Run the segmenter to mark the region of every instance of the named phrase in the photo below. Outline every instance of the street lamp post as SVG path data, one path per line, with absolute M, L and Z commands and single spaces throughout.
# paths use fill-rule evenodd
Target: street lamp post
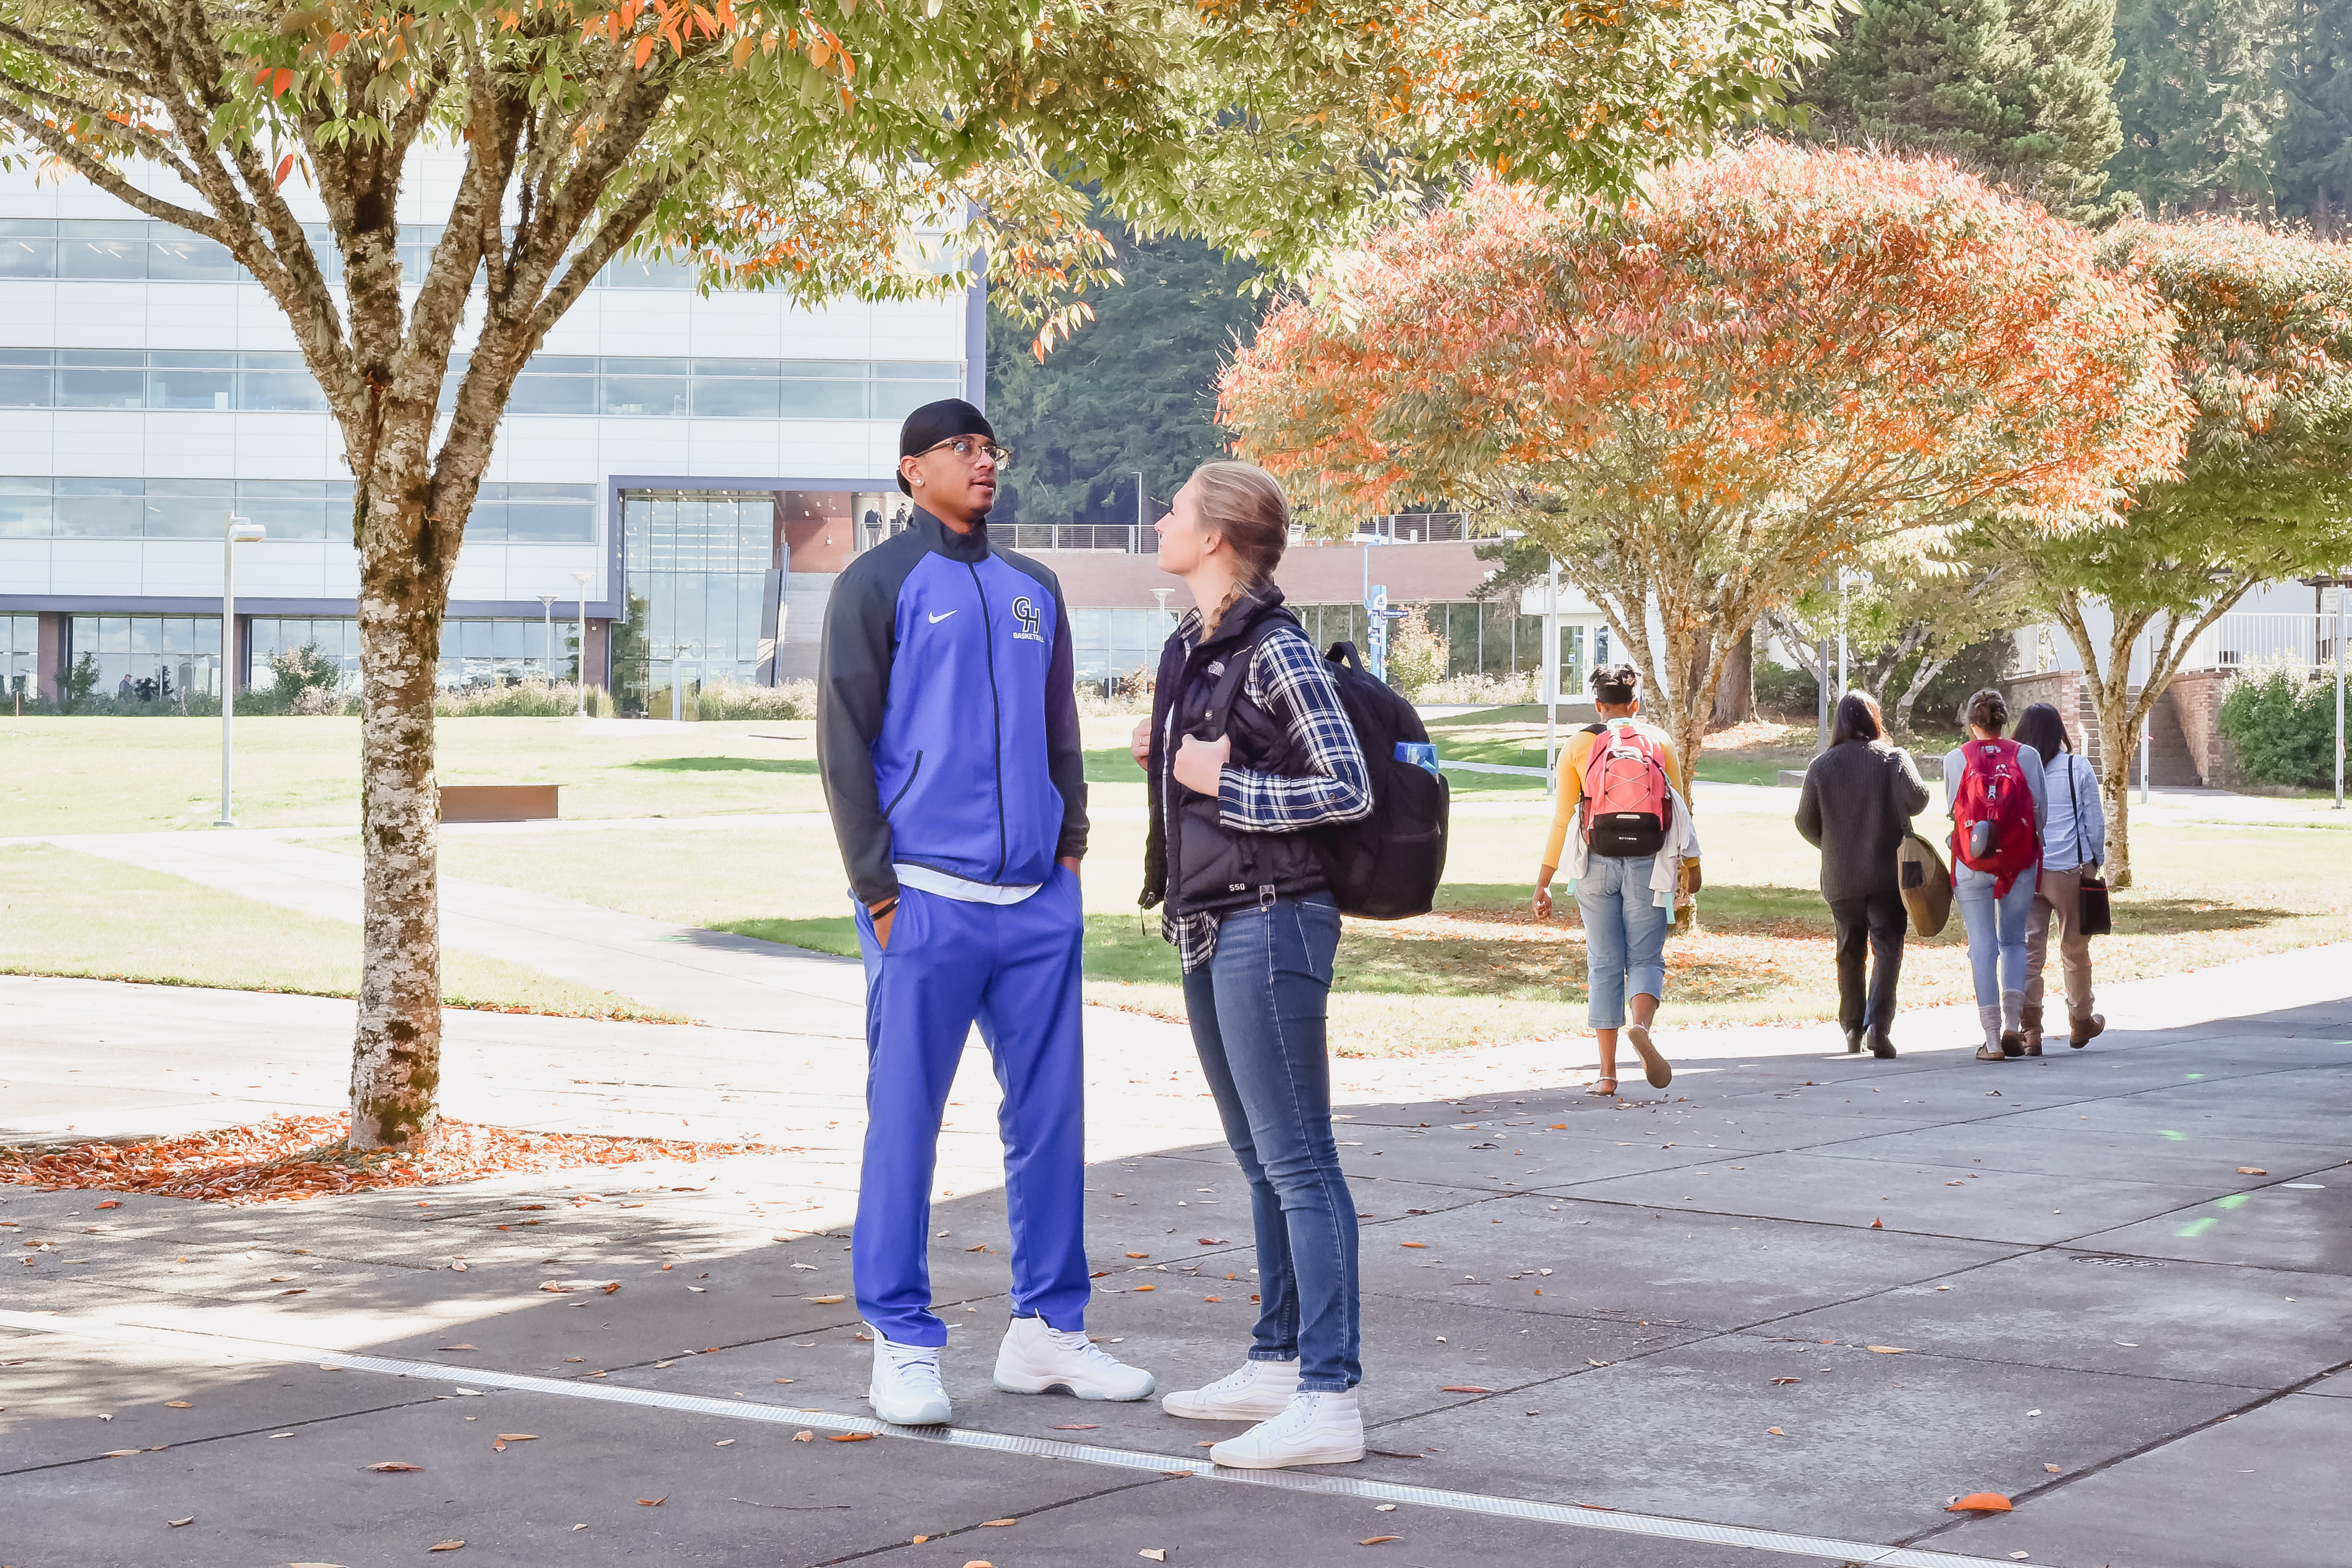
M 224 577 L 221 628 L 223 651 L 222 708 L 222 789 L 220 815 L 215 826 L 234 828 L 233 805 L 233 724 L 237 679 L 235 622 L 234 549 L 238 544 L 261 541 L 267 537 L 264 527 L 232 513 L 226 515 L 224 537 Z
M 577 627 L 578 654 L 575 686 L 576 690 L 575 716 L 585 718 L 588 715 L 585 703 L 587 646 L 585 606 L 587 586 L 591 574 L 586 571 L 572 571 L 571 575 L 578 586 L 578 622 Z
M 555 680 L 552 657 L 551 607 L 558 596 L 551 593 L 542 593 L 536 596 L 542 604 L 543 613 L 543 662 L 546 682 L 551 685 Z

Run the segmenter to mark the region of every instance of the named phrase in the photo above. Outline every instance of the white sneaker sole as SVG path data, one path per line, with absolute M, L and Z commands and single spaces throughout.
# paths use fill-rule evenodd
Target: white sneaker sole
M 1147 1377 L 1140 1390 L 1131 1393 L 1110 1390 L 1092 1384 L 1074 1384 L 1071 1380 L 1048 1375 L 1025 1377 L 1010 1376 L 1000 1369 L 993 1377 L 993 1385 L 999 1391 L 1019 1395 L 1038 1395 L 1059 1392 L 1084 1400 L 1119 1402 L 1134 1402 L 1148 1398 L 1156 1389 L 1156 1380 Z
M 1653 1044 L 1649 1026 L 1630 1025 L 1625 1030 L 1625 1035 L 1643 1063 L 1646 1081 L 1652 1087 L 1662 1089 L 1672 1083 L 1673 1068 Z
M 1279 1415 L 1287 1408 L 1292 1397 L 1290 1392 L 1252 1402 L 1204 1402 L 1192 1399 L 1187 1391 L 1166 1396 L 1161 1402 L 1164 1412 L 1172 1416 L 1190 1419 L 1235 1421 L 1263 1421 Z
M 1242 1452 L 1230 1444 L 1219 1444 L 1209 1449 L 1212 1462 L 1225 1469 L 1268 1469 L 1360 1461 L 1366 1452 L 1360 1440 L 1351 1447 L 1333 1446 L 1278 1455 Z
M 906 1410 L 906 1414 L 893 1414 L 887 1410 L 883 1401 L 874 1396 L 869 1389 L 869 1401 L 874 1406 L 877 1417 L 893 1426 L 918 1427 L 946 1425 L 952 1419 L 952 1405 L 945 1400 L 916 1406 Z

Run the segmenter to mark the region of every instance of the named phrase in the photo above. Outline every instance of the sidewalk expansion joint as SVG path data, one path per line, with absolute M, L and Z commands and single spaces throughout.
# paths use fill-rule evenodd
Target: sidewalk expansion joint
M 446 1365 L 173 1329 L 71 1320 L 42 1313 L 0 1311 L 0 1325 L 68 1337 L 237 1355 L 280 1364 L 331 1360 L 338 1369 L 595 1401 L 782 1426 L 796 1426 L 982 1451 L 1273 1489 L 1310 1495 L 1383 1501 L 1698 1544 L 1736 1547 L 1873 1568 L 2011 1568 L 2001 1560 L 1615 1510 L 1603 1505 L 1563 1504 L 1392 1482 L 1282 1470 L 1250 1471 L 1219 1468 L 1203 1459 L 954 1427 L 912 1428 L 819 1410 Z

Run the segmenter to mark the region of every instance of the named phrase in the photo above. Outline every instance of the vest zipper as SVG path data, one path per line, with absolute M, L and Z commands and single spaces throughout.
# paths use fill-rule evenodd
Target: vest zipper
M 992 758 L 995 779 L 995 797 L 999 831 L 999 857 L 993 876 L 1001 878 L 1003 873 L 1007 854 L 1007 833 L 1004 810 L 1002 755 L 1003 747 L 1001 702 L 994 673 L 993 657 L 994 632 L 983 585 L 974 564 L 967 562 L 979 598 L 983 620 L 987 670 L 992 699 Z

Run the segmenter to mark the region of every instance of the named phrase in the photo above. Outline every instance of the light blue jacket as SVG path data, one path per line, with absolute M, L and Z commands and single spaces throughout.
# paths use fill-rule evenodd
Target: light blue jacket
M 2042 831 L 2043 868 L 2062 871 L 2072 866 L 2103 863 L 2105 856 L 2105 820 L 2098 779 L 2087 760 L 2069 751 L 2057 754 L 2045 764 L 2043 796 L 2047 805 Z

